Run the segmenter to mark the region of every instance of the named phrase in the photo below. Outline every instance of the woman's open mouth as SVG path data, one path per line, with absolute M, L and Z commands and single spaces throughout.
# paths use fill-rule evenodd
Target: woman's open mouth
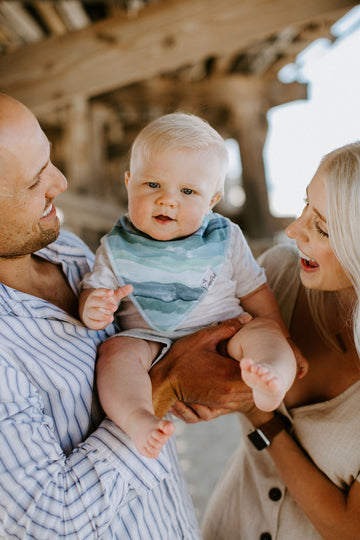
M 298 249 L 300 256 L 301 262 L 301 266 L 306 270 L 316 269 L 320 266 L 319 265 L 316 261 L 317 260 L 312 259 L 306 255 L 298 248 Z

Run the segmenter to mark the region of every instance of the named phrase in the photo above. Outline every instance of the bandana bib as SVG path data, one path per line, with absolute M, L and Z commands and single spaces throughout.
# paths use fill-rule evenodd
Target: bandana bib
M 165 334 L 174 331 L 207 293 L 216 277 L 220 273 L 227 256 L 230 244 L 231 229 L 229 220 L 218 214 L 210 213 L 204 220 L 200 228 L 192 236 L 170 241 L 157 241 L 143 234 L 132 225 L 127 216 L 121 217 L 105 239 L 105 246 L 114 272 L 121 285 L 132 284 L 134 291 L 129 296 L 146 322 L 154 329 Z

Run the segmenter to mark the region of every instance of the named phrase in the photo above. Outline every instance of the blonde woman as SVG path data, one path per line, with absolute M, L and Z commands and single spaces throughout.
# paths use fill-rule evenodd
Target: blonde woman
M 309 373 L 301 380 L 297 379 L 276 414 L 253 409 L 241 418 L 244 437 L 213 494 L 204 520 L 203 535 L 205 540 L 272 539 L 310 540 L 315 539 L 342 540 L 358 538 L 360 528 L 360 335 L 359 312 L 360 284 L 360 141 L 335 150 L 324 157 L 306 191 L 306 201 L 303 213 L 287 230 L 288 236 L 296 241 L 296 249 L 289 245 L 276 247 L 264 254 L 260 262 L 275 293 L 291 336 L 309 362 Z

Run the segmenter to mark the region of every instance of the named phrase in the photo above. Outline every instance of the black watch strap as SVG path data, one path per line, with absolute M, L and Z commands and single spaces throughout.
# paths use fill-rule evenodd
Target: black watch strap
M 289 419 L 282 415 L 275 412 L 275 416 L 270 420 L 248 434 L 248 438 L 253 445 L 257 450 L 262 450 L 268 447 L 271 443 L 274 437 L 278 434 L 283 430 L 289 431 L 291 427 L 291 423 Z

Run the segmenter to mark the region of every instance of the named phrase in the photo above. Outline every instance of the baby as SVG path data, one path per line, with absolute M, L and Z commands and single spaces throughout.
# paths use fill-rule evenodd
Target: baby
M 297 368 L 294 354 L 286 339 L 287 331 L 272 293 L 266 282 L 264 272 L 255 261 L 240 229 L 228 219 L 211 211 L 222 196 L 227 166 L 227 150 L 224 140 L 207 122 L 194 115 L 175 113 L 163 116 L 152 122 L 139 133 L 132 146 L 129 171 L 124 174 L 128 195 L 128 214 L 120 218 L 111 232 L 103 238 L 97 251 L 93 272 L 85 277 L 79 303 L 80 316 L 86 326 L 95 330 L 102 329 L 112 322 L 116 310 L 121 331 L 118 335 L 119 353 L 117 362 L 110 362 L 105 371 L 98 374 L 98 391 L 105 413 L 130 436 L 141 455 L 155 458 L 175 429 L 171 420 L 157 418 L 154 413 L 149 369 L 166 351 L 176 339 L 204 327 L 248 312 L 255 316 L 274 320 L 274 329 L 260 329 L 243 340 L 241 330 L 228 342 L 228 353 L 240 363 L 243 380 L 252 388 L 255 405 L 264 410 L 272 410 L 277 407 L 294 380 Z M 256 319 L 248 324 L 257 324 Z

